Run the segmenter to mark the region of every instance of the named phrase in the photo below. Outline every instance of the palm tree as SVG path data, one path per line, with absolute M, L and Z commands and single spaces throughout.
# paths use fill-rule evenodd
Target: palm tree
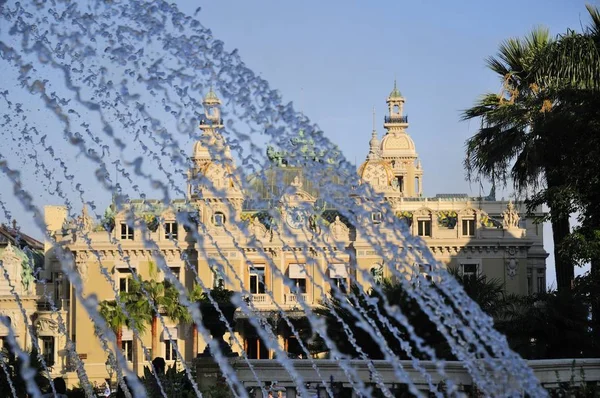
M 140 304 L 140 300 L 132 300 L 129 293 L 121 292 L 119 298 L 120 304 L 115 300 L 104 300 L 100 302 L 99 313 L 104 319 L 115 334 L 117 347 L 122 347 L 122 331 L 123 327 L 135 329 L 139 333 L 144 333 L 146 329 L 146 325 L 150 319 L 148 314 Z M 124 306 L 126 311 L 122 311 Z
M 192 289 L 189 293 L 188 298 L 189 302 L 196 305 L 201 301 L 204 296 L 204 292 L 201 286 L 195 283 Z M 190 314 L 190 320 L 192 323 L 192 327 L 193 343 L 192 345 L 194 358 L 198 353 L 198 333 L 197 324 L 192 320 Z
M 563 151 L 555 149 L 564 147 L 565 135 L 554 128 L 549 122 L 553 104 L 546 95 L 546 79 L 539 78 L 537 61 L 554 45 L 547 29 L 538 28 L 522 39 L 516 38 L 510 39 L 501 44 L 498 55 L 487 60 L 488 67 L 502 79 L 503 87 L 501 94 L 486 94 L 471 108 L 464 111 L 463 119 L 481 118 L 481 125 L 478 132 L 467 140 L 465 166 L 469 178 L 484 178 L 506 184 L 510 177 L 517 192 L 527 193 L 531 190 L 537 191 L 544 184 L 546 188 L 537 197 L 537 202 L 544 202 L 550 207 L 550 219 L 553 230 L 557 283 L 559 290 L 569 290 L 574 276 L 573 265 L 561 249 L 561 244 L 570 231 L 569 227 L 570 201 L 561 196 L 569 177 L 560 166 L 564 159 Z
M 146 315 L 151 324 L 151 342 L 152 356 L 156 357 L 158 352 L 158 313 L 164 311 L 164 306 L 168 301 L 165 295 L 165 286 L 163 282 L 158 282 L 154 280 L 150 280 L 138 281 L 132 280 L 129 291 L 127 294 L 130 305 L 136 307 L 135 311 Z
M 458 268 L 449 268 L 448 271 L 462 286 L 468 296 L 479 305 L 482 310 L 490 316 L 495 317 L 501 312 L 504 304 L 504 286 L 498 279 L 489 279 L 484 275 L 468 275 L 461 273 Z

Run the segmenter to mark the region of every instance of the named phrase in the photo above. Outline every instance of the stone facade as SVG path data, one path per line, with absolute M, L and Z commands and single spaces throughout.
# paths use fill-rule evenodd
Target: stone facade
M 65 208 L 46 206 L 46 221 L 50 233 L 72 257 L 72 263 L 83 283 L 82 297 L 93 295 L 100 301 L 114 299 L 116 291 L 127 289 L 127 280 L 134 272 L 143 279 L 163 279 L 168 274 L 190 290 L 199 280 L 205 289 L 221 284 L 230 289 L 245 292 L 252 307 L 267 314 L 283 309 L 294 318 L 302 317 L 300 299 L 314 307 L 328 293 L 332 283 L 347 284 L 350 279 L 364 284 L 362 269 L 377 278 L 389 277 L 389 272 L 363 233 L 353 229 L 335 209 L 324 209 L 319 227 L 299 209 L 319 203 L 318 191 L 298 168 L 286 163 L 281 154 L 270 147 L 269 157 L 274 161 L 272 170 L 264 174 L 287 184 L 273 206 L 279 206 L 280 220 L 273 221 L 268 208 L 254 206 L 235 173 L 236 168 L 226 143 L 220 133 L 223 128 L 219 108 L 221 102 L 212 90 L 205 99 L 206 114 L 201 122 L 202 137 L 194 146 L 186 198 L 163 207 L 156 201 L 133 200 L 116 214 L 108 214 L 106 228 L 94 224 L 85 213 L 75 222 L 66 219 Z M 527 216 L 523 204 L 461 195 L 441 195 L 431 198 L 423 197 L 423 172 L 414 143 L 407 131 L 409 118 L 403 113 L 404 99 L 395 86 L 387 101 L 389 113 L 384 120 L 385 136 L 380 140 L 374 127 L 366 160 L 358 169 L 360 181 L 382 194 L 396 216 L 405 220 L 411 233 L 422 237 L 438 262 L 448 267 L 456 267 L 467 273 L 479 273 L 503 282 L 506 292 L 524 294 L 544 290 L 546 252 L 543 247 L 542 225 L 533 222 L 542 212 Z M 54 288 L 56 302 L 61 303 L 68 336 L 73 342 L 91 380 L 101 382 L 107 377 L 106 367 L 107 353 L 95 336 L 95 329 L 74 287 L 60 279 L 63 272 L 51 245 L 47 245 L 45 271 Z M 175 323 L 165 317 L 159 322 L 160 350 L 150 355 L 166 357 L 168 365 L 174 362 L 168 351 L 173 339 L 188 362 L 206 347 L 202 339 L 194 347 L 191 326 Z M 231 341 L 234 351 L 244 350 L 252 358 L 267 358 L 273 355 L 253 330 L 250 320 L 240 315 Z M 151 347 L 150 333 L 146 332 L 138 342 L 128 330 L 123 330 L 124 348 L 132 350 L 131 367 L 139 374 L 147 363 L 141 345 Z M 298 345 L 288 331 L 280 328 L 276 332 L 281 349 L 293 353 L 298 351 Z M 325 254 L 319 250 L 305 250 L 315 239 L 330 244 L 330 250 Z M 262 199 L 276 193 L 258 180 L 255 186 Z M 182 214 L 198 226 L 196 232 L 182 226 Z M 40 331 L 54 330 L 55 323 L 39 320 Z M 371 215 L 372 224 L 382 223 L 383 214 L 374 210 Z M 77 381 L 74 373 L 66 372 L 68 380 Z M 429 264 L 418 264 L 426 274 Z M 65 228 L 70 223 L 79 228 Z M 151 272 L 157 265 L 161 272 Z M 280 222 L 276 229 L 271 222 Z

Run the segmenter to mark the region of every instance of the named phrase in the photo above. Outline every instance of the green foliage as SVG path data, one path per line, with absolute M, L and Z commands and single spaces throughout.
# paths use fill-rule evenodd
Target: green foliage
M 227 304 L 231 303 L 231 299 L 235 293 L 232 291 L 219 286 L 214 288 L 210 290 L 210 295 L 214 301 L 220 304 Z M 200 302 L 202 303 L 211 304 L 207 293 L 203 292 L 200 298 Z

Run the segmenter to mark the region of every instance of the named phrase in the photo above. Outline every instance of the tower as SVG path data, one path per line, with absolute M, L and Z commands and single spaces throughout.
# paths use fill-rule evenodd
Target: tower
M 368 182 L 378 191 L 384 193 L 386 197 L 419 197 L 422 192 L 422 177 L 423 173 L 414 142 L 406 131 L 408 127 L 408 118 L 404 113 L 404 106 L 405 100 L 394 81 L 394 86 L 386 101 L 388 108 L 388 114 L 384 118 L 384 127 L 386 132 L 380 144 L 374 127 L 371 139 L 369 143 L 370 148 L 367 159 L 359 169 L 359 175 L 363 181 Z M 374 145 L 379 145 L 378 149 Z
M 240 187 L 234 174 L 235 166 L 228 146 L 221 132 L 224 127 L 220 112 L 221 101 L 211 87 L 203 101 L 205 112 L 201 117 L 199 127 L 202 131 L 200 138 L 194 145 L 191 158 L 192 166 L 188 174 L 188 200 L 206 199 L 227 196 L 237 197 L 241 195 Z

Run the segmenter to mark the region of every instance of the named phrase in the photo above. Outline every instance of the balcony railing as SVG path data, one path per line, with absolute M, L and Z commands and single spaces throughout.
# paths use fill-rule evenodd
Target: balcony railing
M 298 295 L 292 293 L 290 294 L 286 294 L 285 297 L 285 303 L 288 304 L 296 304 L 300 301 Z M 308 295 L 305 293 L 303 293 L 299 295 L 300 296 L 302 301 L 307 302 L 308 302 Z
M 271 304 L 271 298 L 266 294 L 253 294 L 250 296 L 251 300 L 256 306 L 267 305 Z
M 404 123 L 404 124 L 408 123 L 408 116 L 406 115 L 402 116 L 385 116 L 384 119 L 384 123 Z
M 223 119 L 221 118 L 219 118 L 218 122 L 214 121 L 215 120 L 210 120 L 210 118 L 205 115 L 202 115 L 200 119 L 200 125 L 223 125 Z

